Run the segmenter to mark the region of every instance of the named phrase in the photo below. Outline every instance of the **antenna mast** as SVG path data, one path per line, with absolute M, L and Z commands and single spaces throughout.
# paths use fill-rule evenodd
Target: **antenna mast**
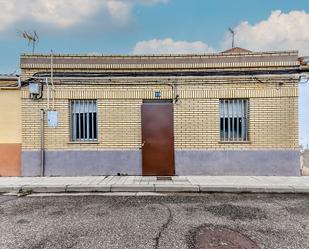
M 236 47 L 235 46 L 235 31 L 231 28 L 229 28 L 229 31 L 232 35 L 232 48 Z
M 36 31 L 34 29 L 32 32 L 22 31 L 24 32 L 19 32 L 19 34 L 20 36 L 28 41 L 28 47 L 31 43 L 32 47 L 32 52 L 34 55 L 36 45 L 37 45 L 39 41 L 39 37 Z

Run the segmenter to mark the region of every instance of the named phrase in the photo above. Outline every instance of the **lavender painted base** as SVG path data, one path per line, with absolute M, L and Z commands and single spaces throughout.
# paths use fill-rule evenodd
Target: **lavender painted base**
M 175 155 L 176 175 L 210 175 L 269 176 L 300 176 L 300 153 L 296 150 L 224 150 L 200 150 L 196 151 L 192 150 L 176 150 Z M 119 173 L 131 175 L 142 175 L 141 150 L 134 150 L 126 151 L 119 150 L 115 151 L 45 151 L 45 176 L 82 176 L 105 175 L 115 175 Z M 22 176 L 40 176 L 40 151 L 22 151 L 22 163 L 21 170 Z
M 45 151 L 45 176 L 84 176 L 107 175 L 127 174 L 130 175 L 142 175 L 141 156 L 140 151 L 117 151 Z M 40 151 L 23 151 L 22 156 L 22 165 L 21 170 L 23 176 L 40 176 Z
M 191 151 L 185 150 L 187 151 L 176 151 L 176 175 L 198 175 L 225 176 L 229 175 L 246 176 L 300 176 L 300 152 L 297 150 L 223 150 Z

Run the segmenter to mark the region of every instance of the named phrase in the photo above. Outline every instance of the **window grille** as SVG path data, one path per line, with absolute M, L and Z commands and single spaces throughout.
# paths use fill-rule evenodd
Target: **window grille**
M 96 100 L 72 100 L 71 103 L 71 141 L 97 141 L 97 105 Z
M 221 141 L 248 141 L 248 100 L 244 99 L 230 99 L 228 100 L 220 100 L 220 131 Z

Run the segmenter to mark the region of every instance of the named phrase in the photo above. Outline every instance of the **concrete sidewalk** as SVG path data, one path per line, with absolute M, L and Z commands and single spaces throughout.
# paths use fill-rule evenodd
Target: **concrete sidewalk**
M 249 176 L 176 176 L 169 180 L 159 180 L 155 177 L 131 176 L 93 176 L 91 177 L 0 177 L 0 193 L 13 192 L 53 193 L 76 192 L 228 192 L 239 193 L 243 192 L 278 193 L 309 193 L 309 177 L 279 177 Z

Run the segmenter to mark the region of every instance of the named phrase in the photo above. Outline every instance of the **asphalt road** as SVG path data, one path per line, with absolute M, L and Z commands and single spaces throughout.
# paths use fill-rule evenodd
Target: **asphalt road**
M 81 196 L 59 197 L 27 197 L 17 198 L 0 196 L 0 249 L 43 248 L 88 248 L 92 249 L 101 248 L 116 249 L 129 248 L 135 249 L 178 248 L 196 248 L 194 237 L 200 227 L 211 227 L 228 228 L 241 233 L 256 243 L 260 248 L 271 249 L 277 248 L 283 249 L 287 248 L 304 249 L 309 248 L 309 195 L 280 195 L 218 194 L 184 195 L 172 196 Z M 226 249 L 231 247 L 219 247 Z

